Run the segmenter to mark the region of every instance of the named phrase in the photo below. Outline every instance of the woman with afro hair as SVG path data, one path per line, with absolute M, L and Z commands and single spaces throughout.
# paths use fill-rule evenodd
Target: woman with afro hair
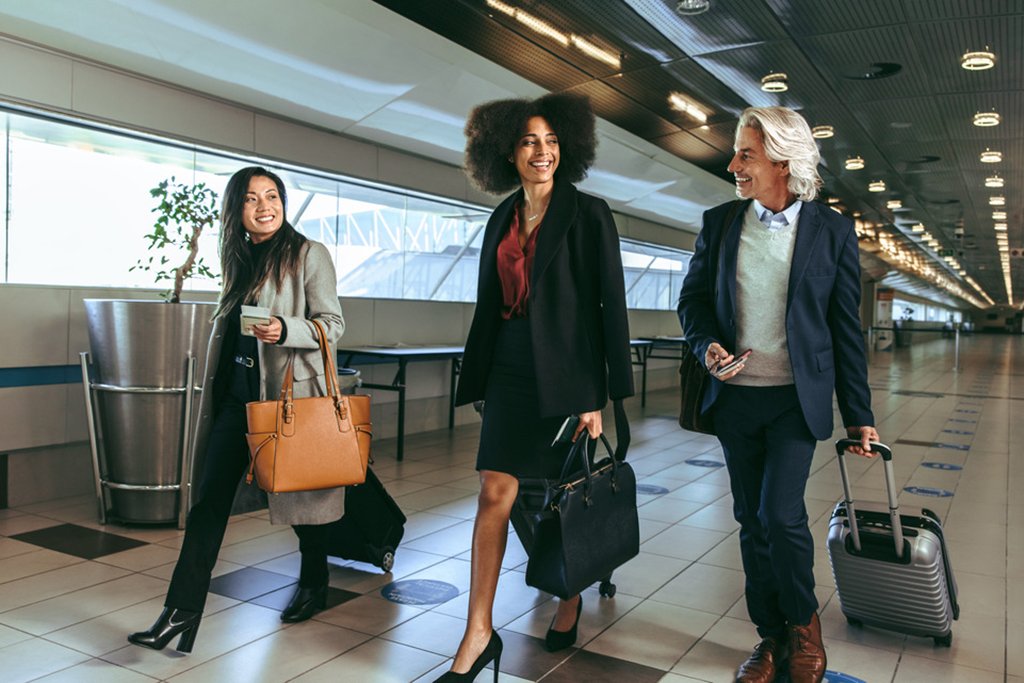
M 602 433 L 602 409 L 610 398 L 621 399 L 634 394 L 624 284 L 618 236 L 610 209 L 604 200 L 582 193 L 571 184 L 584 179 L 595 156 L 595 120 L 588 98 L 569 94 L 550 94 L 535 100 L 516 99 L 488 102 L 473 109 L 467 124 L 466 168 L 471 178 L 482 190 L 497 194 L 516 190 L 495 209 L 487 224 L 481 249 L 477 305 L 466 345 L 456 399 L 457 405 L 483 400 L 485 404 L 477 462 L 481 484 L 473 537 L 471 586 L 466 630 L 451 668 L 439 681 L 470 681 L 493 660 L 496 679 L 502 644 L 492 625 L 492 608 L 506 543 L 510 512 L 517 495 L 519 478 L 557 478 L 568 447 L 552 447 L 552 441 L 568 415 L 580 417 L 574 440 L 586 429 L 594 439 Z M 551 652 L 574 644 L 582 605 L 581 595 L 560 603 L 544 643 Z

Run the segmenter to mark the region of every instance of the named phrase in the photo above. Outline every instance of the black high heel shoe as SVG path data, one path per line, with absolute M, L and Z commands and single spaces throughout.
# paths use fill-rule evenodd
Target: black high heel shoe
M 282 622 L 293 623 L 309 620 L 317 611 L 322 610 L 326 607 L 327 585 L 314 588 L 308 588 L 298 587 L 287 607 L 282 612 L 280 618 Z
M 582 609 L 582 597 L 580 594 L 577 607 L 576 619 L 572 627 L 569 631 L 559 631 L 549 628 L 545 638 L 545 649 L 552 653 L 569 647 L 575 644 L 577 638 L 578 626 Z M 553 626 L 557 615 L 552 620 L 552 628 Z
M 500 658 L 503 648 L 503 644 L 497 632 L 493 630 L 491 636 L 486 647 L 474 662 L 469 671 L 465 673 L 447 672 L 437 679 L 433 683 L 445 683 L 472 682 L 482 670 L 492 661 L 494 662 L 494 683 L 498 683 L 500 662 Z
M 201 619 L 201 612 L 193 612 L 169 607 L 165 607 L 158 619 L 149 630 L 130 634 L 128 638 L 129 643 L 156 650 L 163 650 L 173 638 L 181 634 L 176 650 L 183 653 L 191 652 L 194 644 Z

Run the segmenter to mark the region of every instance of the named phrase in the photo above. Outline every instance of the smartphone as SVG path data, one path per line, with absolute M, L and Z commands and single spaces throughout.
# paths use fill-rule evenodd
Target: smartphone
M 752 350 L 748 349 L 738 356 L 734 358 L 734 360 L 727 365 L 715 368 L 712 374 L 718 378 L 728 374 L 737 368 L 743 365 L 751 354 Z
M 581 419 L 576 415 L 569 415 L 562 424 L 551 444 L 552 447 L 561 444 L 567 444 L 571 443 L 574 435 Z

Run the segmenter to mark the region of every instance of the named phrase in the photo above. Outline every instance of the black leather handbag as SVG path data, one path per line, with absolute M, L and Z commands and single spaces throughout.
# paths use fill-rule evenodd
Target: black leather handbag
M 546 494 L 546 500 L 533 536 L 526 576 L 526 584 L 565 599 L 570 598 L 594 583 L 606 578 L 617 568 L 639 554 L 639 527 L 636 503 L 636 478 L 629 464 L 617 460 L 604 434 L 600 438 L 608 452 L 608 459 L 591 465 L 588 445 L 591 440 L 585 431 L 573 445 L 566 459 L 558 482 L 553 482 Z
M 679 370 L 680 376 L 680 404 L 679 425 L 685 430 L 707 434 L 714 435 L 713 420 L 710 413 L 702 414 L 702 406 L 704 395 L 711 382 L 711 376 L 702 362 L 696 357 L 684 343 L 682 350 L 682 358 Z

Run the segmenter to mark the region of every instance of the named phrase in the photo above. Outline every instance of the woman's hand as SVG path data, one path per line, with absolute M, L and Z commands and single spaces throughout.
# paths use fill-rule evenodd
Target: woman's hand
M 281 336 L 282 326 L 280 319 L 275 316 L 271 316 L 269 324 L 263 325 L 254 325 L 252 328 L 255 336 L 259 341 L 270 344 L 276 344 L 279 340 Z
M 574 435 L 572 441 L 575 442 L 585 428 L 588 432 L 590 437 L 594 439 L 598 438 L 602 433 L 602 415 L 600 410 L 596 411 L 586 412 L 579 414 L 580 421 L 577 427 Z

